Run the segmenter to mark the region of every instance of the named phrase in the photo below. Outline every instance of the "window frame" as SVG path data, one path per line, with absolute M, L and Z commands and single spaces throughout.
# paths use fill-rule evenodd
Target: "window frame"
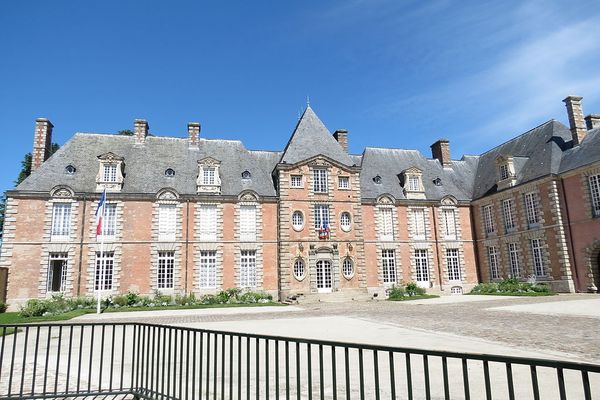
M 243 204 L 239 206 L 240 219 L 239 222 L 240 241 L 255 242 L 257 239 L 257 232 L 258 210 L 256 205 L 247 204 Z
M 354 277 L 355 273 L 354 262 L 351 257 L 348 256 L 343 259 L 342 266 L 342 273 L 343 277 L 347 280 L 351 280 Z
M 103 178 L 102 182 L 107 183 L 117 183 L 118 181 L 118 164 L 114 162 L 106 162 L 104 163 L 103 164 L 103 171 L 102 178 Z
M 505 232 L 513 232 L 516 228 L 516 224 L 514 212 L 515 208 L 514 207 L 514 200 L 511 198 L 502 200 L 502 205 L 503 217 Z
M 495 280 L 500 279 L 499 269 L 499 265 L 498 252 L 497 246 L 487 246 L 487 250 L 488 264 L 490 276 L 490 280 Z
M 304 259 L 300 257 L 297 257 L 294 261 L 294 263 L 292 267 L 292 272 L 294 276 L 294 277 L 297 281 L 301 281 L 305 279 L 306 277 L 306 265 Z M 301 276 L 297 272 L 297 271 L 301 266 L 302 272 Z
M 52 205 L 51 239 L 51 241 L 66 241 L 70 240 L 72 225 L 72 202 L 54 202 Z
M 512 277 L 521 277 L 521 269 L 519 257 L 520 250 L 517 242 L 512 242 L 507 244 L 509 259 L 509 264 Z
M 387 286 L 392 285 L 397 283 L 397 275 L 396 266 L 395 249 L 381 249 L 382 271 L 382 276 L 383 284 Z
M 174 281 L 175 259 L 175 251 L 158 251 L 157 260 L 157 289 L 168 290 L 174 289 Z
M 539 203 L 536 192 L 528 192 L 523 195 L 525 204 L 526 213 L 526 217 L 528 224 L 528 228 L 536 227 L 540 225 Z
M 178 209 L 177 204 L 170 204 L 164 203 L 158 205 L 158 241 L 164 241 L 171 242 L 176 240 L 177 229 L 177 225 Z
M 487 237 L 488 236 L 495 233 L 496 232 L 495 225 L 493 217 L 493 205 L 491 204 L 487 204 L 482 207 L 482 210 L 484 222 L 484 226 L 485 232 Z
M 328 172 L 327 168 L 313 168 L 313 192 L 323 194 L 328 193 Z
M 429 259 L 429 251 L 426 249 L 414 249 L 415 278 L 416 282 L 430 282 Z
M 293 229 L 298 232 L 303 230 L 305 224 L 305 220 L 303 212 L 299 210 L 294 210 L 292 213 L 291 220 Z M 300 224 L 295 223 L 296 216 L 300 218 Z
M 118 210 L 117 203 L 113 202 L 107 202 L 104 207 L 104 211 L 102 224 L 100 235 L 98 235 L 98 240 L 104 239 L 105 240 L 113 240 L 117 235 L 117 216 Z
M 254 288 L 258 287 L 257 257 L 256 250 L 241 250 L 240 253 L 239 278 L 239 282 L 240 288 Z
M 442 211 L 442 217 L 444 224 L 444 240 L 456 240 L 458 236 L 458 233 L 456 219 L 456 209 L 452 208 L 443 208 Z
M 408 181 L 408 191 L 414 192 L 418 192 L 422 191 L 421 178 L 417 175 L 408 175 L 407 179 Z
M 340 228 L 345 232 L 349 232 L 352 228 L 352 217 L 349 211 L 343 211 L 340 215 Z M 344 221 L 347 216 L 347 224 L 344 223 Z
M 343 190 L 350 190 L 350 177 L 348 176 L 338 176 L 338 189 Z
M 199 230 L 198 234 L 199 236 L 198 240 L 202 242 L 217 242 L 218 233 L 218 222 L 217 224 L 218 216 L 218 206 L 215 204 L 201 204 L 199 208 L 198 217 L 199 215 Z
M 198 285 L 200 289 L 217 289 L 217 279 L 216 275 L 217 269 L 217 254 L 216 250 L 201 250 L 200 255 L 198 261 L 198 274 L 199 278 Z
M 386 241 L 394 241 L 394 228 L 393 207 L 380 207 L 378 212 L 379 216 L 379 240 Z
M 290 177 L 290 187 L 293 188 L 303 188 L 303 176 L 301 175 L 295 174 L 291 174 Z
M 327 227 L 331 228 L 331 212 L 329 204 L 315 203 L 313 208 L 314 208 L 313 212 L 314 218 L 314 227 L 316 231 L 322 228 L 320 227 L 327 228 Z
M 69 261 L 68 252 L 50 252 L 48 256 L 47 277 L 46 293 L 62 293 L 66 292 L 66 283 L 68 272 L 69 265 Z M 54 277 L 53 265 L 52 261 L 62 261 L 61 269 L 60 273 L 61 277 L 60 284 L 60 289 L 57 291 L 52 290 L 52 285 Z
M 95 259 L 96 267 L 94 275 L 94 292 L 98 292 L 109 291 L 113 290 L 114 277 L 115 259 L 114 251 L 105 251 L 103 252 L 97 251 Z M 103 288 L 99 289 L 100 287 L 102 275 L 104 275 Z M 103 269 L 104 274 L 101 273 Z
M 462 275 L 460 259 L 460 253 L 458 248 L 446 248 L 446 264 L 448 275 L 448 280 L 454 282 L 462 282 Z
M 590 199 L 592 215 L 595 218 L 600 218 L 600 174 L 597 174 L 588 176 L 588 181 L 590 193 Z
M 510 173 L 508 164 L 501 164 L 499 168 L 500 168 L 500 180 L 504 180 L 509 178 L 510 177 Z
M 539 238 L 535 238 L 530 240 L 530 244 L 532 253 L 533 269 L 534 275 L 537 277 L 547 277 L 547 270 L 546 266 L 543 252 L 544 246 Z
M 425 240 L 427 236 L 426 223 L 426 214 L 424 208 L 411 208 L 411 214 L 413 225 L 413 238 L 417 240 Z

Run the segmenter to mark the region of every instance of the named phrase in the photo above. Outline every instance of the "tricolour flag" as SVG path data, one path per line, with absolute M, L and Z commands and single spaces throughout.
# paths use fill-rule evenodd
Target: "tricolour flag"
M 106 199 L 106 190 L 104 190 L 102 194 L 95 214 L 96 218 L 96 234 L 97 236 L 101 235 L 102 231 L 102 228 L 104 212 Z

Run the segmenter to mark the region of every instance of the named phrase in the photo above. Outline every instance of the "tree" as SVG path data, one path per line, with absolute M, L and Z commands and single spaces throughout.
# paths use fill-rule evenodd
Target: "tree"
M 15 183 L 15 186 L 19 185 L 23 181 L 31 174 L 32 154 L 27 152 L 21 162 L 22 168 Z M 60 145 L 56 143 L 52 143 L 50 150 L 50 155 L 54 154 L 60 147 Z
M 134 132 L 128 129 L 124 130 L 121 130 L 117 132 L 117 135 L 132 136 L 134 135 Z

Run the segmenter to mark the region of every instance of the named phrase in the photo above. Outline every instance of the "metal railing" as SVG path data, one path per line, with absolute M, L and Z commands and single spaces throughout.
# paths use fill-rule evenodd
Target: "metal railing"
M 79 324 L 0 325 L 0 399 L 110 396 L 126 398 L 173 399 L 397 399 L 587 399 L 600 398 L 600 365 L 527 358 L 459 353 L 248 334 L 139 323 L 89 323 Z

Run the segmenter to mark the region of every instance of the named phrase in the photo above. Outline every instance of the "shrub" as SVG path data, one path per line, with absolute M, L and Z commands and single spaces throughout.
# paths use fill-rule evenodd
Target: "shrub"
M 405 288 L 401 286 L 397 286 L 393 285 L 388 291 L 388 299 L 394 300 L 403 298 L 406 294 Z
M 500 282 L 485 283 L 481 283 L 477 285 L 471 290 L 470 294 L 506 294 L 521 295 L 529 293 L 536 293 L 549 295 L 553 293 L 547 283 L 538 283 L 534 281 L 522 282 L 515 278 L 507 278 Z
M 7 310 L 8 306 L 7 304 L 1 301 L 0 302 L 0 313 L 4 313 Z
M 393 286 L 387 290 L 388 298 L 390 300 L 400 300 L 411 297 L 415 297 L 422 296 L 426 295 L 426 289 L 417 286 L 416 282 L 411 282 L 405 285 Z

